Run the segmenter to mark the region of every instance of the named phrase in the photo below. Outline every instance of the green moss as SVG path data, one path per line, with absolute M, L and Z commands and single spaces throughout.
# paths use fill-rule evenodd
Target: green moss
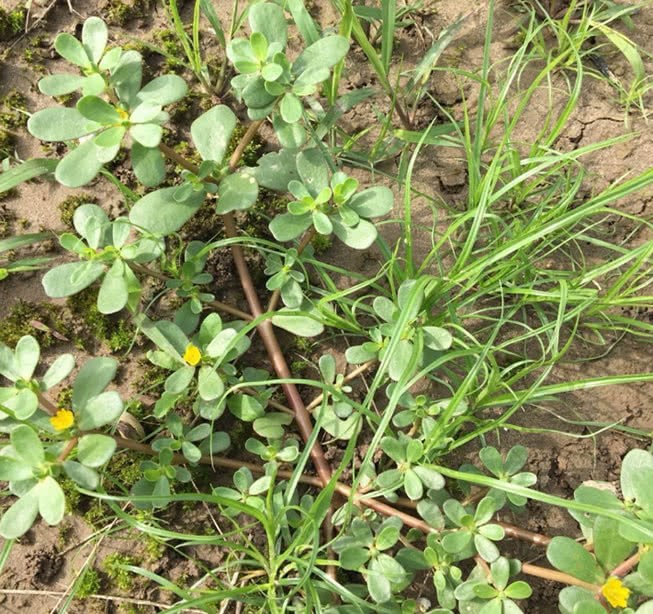
M 313 343 L 310 339 L 311 338 L 296 336 L 294 340 L 294 348 L 297 352 L 302 353 L 306 353 L 310 351 L 312 347 Z
M 78 511 L 81 499 L 81 496 L 74 482 L 67 478 L 63 478 L 59 483 L 64 493 L 65 497 L 66 513 L 72 513 Z
M 26 9 L 22 7 L 10 11 L 2 8 L 0 8 L 0 41 L 7 41 L 23 31 L 26 14 Z
M 0 125 L 13 130 L 21 128 L 25 126 L 28 118 L 26 106 L 27 100 L 23 94 L 13 88 L 0 102 Z
M 73 390 L 71 385 L 60 390 L 57 396 L 57 407 L 61 409 L 70 409 L 72 405 L 72 396 Z
M 294 378 L 303 375 L 306 370 L 307 370 L 309 366 L 308 362 L 304 360 L 299 359 L 291 362 L 290 367 L 290 371 Z
M 169 372 L 158 366 L 151 363 L 145 359 L 139 360 L 138 371 L 141 375 L 137 383 L 138 390 L 145 392 L 150 392 L 158 388 L 162 389 Z
M 63 224 L 69 229 L 73 229 L 73 217 L 77 208 L 83 204 L 91 203 L 93 204 L 97 204 L 97 198 L 87 193 L 76 195 L 72 195 L 59 203 L 58 207 L 60 214 L 60 218 Z
M 197 165 L 199 165 L 202 161 L 201 157 L 197 151 L 192 147 L 188 141 L 181 141 L 174 146 L 175 152 L 189 161 Z
M 14 305 L 8 315 L 0 320 L 0 341 L 12 348 L 23 335 L 33 335 L 42 347 L 49 347 L 56 343 L 57 339 L 52 334 L 51 329 L 58 331 L 66 335 L 68 331 L 60 315 L 60 308 L 54 305 L 46 303 L 38 303 L 19 300 Z M 35 328 L 30 322 L 37 321 L 45 325 L 45 328 Z
M 42 35 L 38 35 L 30 38 L 29 43 L 25 48 L 23 52 L 23 59 L 30 69 L 37 74 L 44 75 L 48 73 L 44 63 L 47 58 L 48 60 L 51 46 L 51 41 L 46 37 Z
M 83 600 L 92 595 L 100 593 L 101 581 L 99 573 L 94 569 L 90 568 L 86 568 L 81 577 L 77 585 L 74 596 L 74 599 L 79 600 Z
M 131 589 L 133 584 L 133 576 L 130 572 L 122 568 L 124 566 L 133 565 L 137 562 L 132 556 L 117 552 L 107 556 L 102 563 L 103 570 L 116 587 L 123 591 L 127 591 Z
M 183 123 L 185 121 L 190 121 L 213 106 L 213 101 L 209 95 L 201 91 L 193 90 L 189 90 L 183 98 L 166 109 L 170 114 L 171 120 L 173 124 Z M 194 150 L 190 150 L 191 155 L 195 153 Z
M 332 246 L 333 242 L 332 236 L 321 235 L 317 232 L 311 242 L 311 244 L 318 255 L 322 254 L 328 250 Z
M 239 166 L 255 166 L 261 155 L 261 150 L 264 144 L 263 139 L 257 134 L 245 148 L 239 162 Z M 231 136 L 230 141 L 225 154 L 225 160 L 228 160 L 238 145 L 248 128 L 239 122 L 236 126 Z
M 183 69 L 185 55 L 183 49 L 175 32 L 170 29 L 163 29 L 154 33 L 156 44 L 162 51 L 165 59 L 165 64 L 167 69 L 174 72 L 178 72 Z
M 129 1 L 115 0 L 109 0 L 103 8 L 105 20 L 111 25 L 124 26 L 128 25 L 131 20 L 148 17 L 154 9 L 155 4 L 154 0 L 133 0 Z
M 148 534 L 145 539 L 144 546 L 144 554 L 146 561 L 153 562 L 159 560 L 164 554 L 166 547 L 165 543 Z
M 250 236 L 264 238 L 273 238 L 268 227 L 269 220 L 278 214 L 287 211 L 287 205 L 289 201 L 286 196 L 262 188 L 259 192 L 259 197 L 256 203 L 245 212 L 244 217 L 240 226 L 243 231 Z
M 134 337 L 135 330 L 130 321 L 117 316 L 110 316 L 100 313 L 97 307 L 97 290 L 89 288 L 67 299 L 67 304 L 73 314 L 77 319 L 81 329 L 78 333 L 78 339 L 83 345 L 90 344 L 98 340 L 106 344 L 112 352 L 119 352 L 127 349 L 131 344 Z
M 92 499 L 87 510 L 83 513 L 82 517 L 91 527 L 98 528 L 103 525 L 110 511 L 99 499 Z
M 106 475 L 111 481 L 128 489 L 140 479 L 142 478 L 142 472 L 140 468 L 140 462 L 149 458 L 148 456 L 131 452 L 122 452 L 113 456 L 107 466 Z
M 0 238 L 3 238 L 12 234 L 12 226 L 16 219 L 16 215 L 12 210 L 8 209 L 4 207 L 0 207 Z M 6 257 L 6 254 L 2 257 Z M 2 134 L 0 131 L 0 135 Z

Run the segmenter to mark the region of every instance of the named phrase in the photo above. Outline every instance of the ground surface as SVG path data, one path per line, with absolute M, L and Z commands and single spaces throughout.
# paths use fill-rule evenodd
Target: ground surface
M 105 571 L 101 562 L 113 551 L 130 555 L 143 566 L 174 580 L 184 577 L 189 584 L 203 571 L 171 549 L 157 549 L 132 533 L 106 537 L 93 553 L 84 540 L 95 531 L 91 525 L 77 516 L 69 516 L 60 529 L 39 525 L 16 545 L 0 581 L 0 611 L 5 612 L 54 612 L 91 553 L 100 583 L 95 592 L 142 600 L 138 610 L 128 610 L 139 603 L 91 600 L 71 604 L 69 612 L 159 611 L 152 603 L 165 603 L 170 597 L 144 581 L 121 587 Z M 560 402 L 519 414 L 516 423 L 533 428 L 561 429 L 578 433 L 576 437 L 506 432 L 494 444 L 505 449 L 519 442 L 531 449 L 530 469 L 537 474 L 539 488 L 567 498 L 583 480 L 617 480 L 621 457 L 630 449 L 646 443 L 616 431 L 590 437 L 587 430 L 559 420 L 588 420 L 617 423 L 645 430 L 652 430 L 653 384 L 588 390 L 561 398 Z M 578 107 L 557 145 L 569 150 L 633 130 L 632 139 L 586 159 L 595 190 L 625 175 L 645 170 L 653 164 L 653 132 L 641 117 L 632 113 L 628 129 L 612 89 L 605 81 L 588 79 Z M 35 87 L 40 63 L 46 71 L 54 71 L 57 64 L 50 42 L 59 31 L 76 32 L 83 18 L 69 12 L 65 2 L 59 1 L 49 10 L 34 5 L 33 29 L 24 37 L 0 44 L 12 47 L 0 65 L 0 97 L 16 89 L 25 95 L 27 109 L 33 112 L 49 104 Z M 72 192 L 53 183 L 41 182 L 22 186 L 16 195 L 0 202 L 0 212 L 9 233 L 43 229 L 60 231 L 64 228 L 58 206 Z M 419 159 L 414 176 L 415 187 L 434 198 L 451 202 L 463 202 L 466 188 L 465 163 L 447 150 L 428 148 Z M 566 365 L 554 374 L 554 380 L 651 370 L 652 348 L 635 340 L 623 340 L 603 357 Z M 461 3 L 457 0 L 441 0 L 420 14 L 422 31 L 411 28 L 401 33 L 399 51 L 408 65 L 418 59 L 429 44 L 428 31 L 436 34 L 459 14 Z M 487 13 L 482 6 L 467 22 L 458 38 L 444 55 L 441 66 L 479 67 Z M 1 282 L 0 317 L 5 317 L 20 300 L 38 303 L 47 300 L 40 286 L 40 273 Z M 119 41 L 142 40 L 157 42 L 156 33 L 167 27 L 163 10 L 153 7 L 112 32 Z M 574 534 L 577 525 L 563 512 L 531 506 L 527 517 L 512 519 L 532 530 L 553 534 Z M 463 95 L 473 102 L 474 90 L 445 73 L 437 73 L 432 82 L 432 95 L 455 116 L 460 113 Z M 497 10 L 493 57 L 502 57 L 510 53 L 510 41 L 520 16 L 503 3 Z M 173 511 L 165 520 L 178 523 L 177 528 L 197 532 L 210 527 L 215 520 L 203 509 Z M 360 51 L 351 53 L 345 77 L 351 87 L 376 83 Z M 73 193 L 88 193 L 113 212 L 121 210 L 120 196 L 109 183 L 101 180 Z M 333 250 L 325 256 L 335 262 L 347 260 L 347 267 L 373 271 L 377 255 Z M 526 611 L 534 613 L 554 612 L 557 587 L 540 585 Z M 646 9 L 637 17 L 637 29 L 629 35 L 648 49 L 653 36 L 653 9 Z M 19 129 L 15 149 L 20 158 L 43 155 L 38 143 Z M 98 14 L 107 18 L 110 3 L 96 0 L 72 2 L 83 16 Z M 371 104 L 346 116 L 353 131 L 375 121 L 374 108 Z M 528 143 L 548 100 L 530 106 L 531 122 L 523 122 L 521 138 Z M 651 215 L 651 193 L 622 205 L 634 215 Z M 616 52 L 605 56 L 617 77 L 627 75 L 627 64 Z M 208 548 L 194 554 L 204 566 L 215 565 L 223 555 Z M 122 363 L 124 391 L 133 392 L 134 379 L 129 376 L 138 365 Z M 430 208 L 416 200 L 415 217 L 430 221 Z M 335 14 L 318 5 L 316 13 L 322 23 L 334 22 Z M 85 351 L 55 339 L 56 351 L 73 351 L 82 357 Z M 543 553 L 534 547 L 521 553 L 525 561 L 539 560 Z M 90 353 L 108 353 L 107 345 L 86 343 Z M 435 110 L 424 107 L 419 118 L 426 126 Z M 58 306 L 66 322 L 75 321 L 61 301 Z M 387 160 L 383 171 L 395 171 L 395 160 Z M 477 447 L 470 448 L 460 456 L 471 459 Z M 632 240 L 638 243 L 653 237 L 637 236 Z M 639 314 L 650 321 L 653 312 Z M 382 109 L 386 102 L 379 98 L 376 102 Z M 629 229 L 614 228 L 616 234 Z M 227 261 L 225 274 L 231 275 Z

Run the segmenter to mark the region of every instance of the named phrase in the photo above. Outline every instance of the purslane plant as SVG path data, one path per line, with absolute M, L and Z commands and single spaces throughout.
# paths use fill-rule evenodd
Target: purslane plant
M 49 525 L 61 522 L 66 505 L 61 482 L 65 477 L 87 491 L 100 491 L 103 471 L 119 448 L 136 450 L 150 457 L 140 463 L 142 477 L 130 489 L 138 509 L 166 508 L 176 493 L 185 492 L 197 465 L 234 467 L 234 462 L 219 455 L 236 447 L 223 427 L 224 411 L 243 424 L 244 450 L 263 464 L 249 463 L 234 473 L 233 487 L 215 486 L 206 497 L 237 525 L 238 513 L 257 523 L 267 537 L 266 556 L 249 553 L 249 536 L 239 544 L 245 565 L 259 565 L 250 577 L 266 576 L 265 602 L 270 608 L 290 595 L 297 610 L 311 611 L 318 593 L 320 611 L 431 612 L 440 614 L 454 610 L 494 614 L 519 611 L 532 589 L 520 578 L 552 571 L 507 558 L 506 536 L 521 536 L 519 528 L 497 521 L 497 512 L 546 496 L 532 489 L 536 476 L 524 470 L 526 450 L 518 445 L 504 456 L 486 445 L 479 456 L 490 475 L 465 465 L 457 472 L 439 462 L 438 433 L 460 418 L 462 425 L 470 407 L 455 391 L 437 398 L 408 390 L 416 373 L 464 346 L 450 323 L 456 314 L 441 310 L 437 293 L 441 280 L 407 274 L 393 280 L 385 294 L 344 303 L 359 336 L 344 354 L 347 362 L 364 368 L 380 363 L 388 374 L 374 383 L 374 392 L 384 392 L 388 407 L 379 410 L 384 394 L 371 395 L 364 405 L 330 353 L 318 359 L 320 393 L 308 414 L 274 336 L 272 325 L 311 337 L 340 315 L 320 300 L 305 249 L 315 235 L 336 235 L 348 248 L 367 250 L 379 237 L 378 220 L 393 209 L 393 193 L 385 185 L 363 188 L 343 171 L 324 141 L 325 126 L 315 126 L 313 110 L 332 69 L 344 60 L 350 41 L 343 35 L 322 35 L 301 2 L 288 2 L 287 8 L 307 45 L 291 61 L 287 55 L 288 15 L 280 5 L 261 1 L 248 7 L 249 38 L 233 37 L 225 50 L 237 74 L 230 83 L 254 123 L 247 129 L 251 139 L 259 122 L 270 120 L 282 149 L 262 156 L 255 167 L 238 167 L 246 138 L 227 156 L 239 120 L 227 105 L 216 105 L 198 117 L 189 126 L 199 164 L 183 159 L 163 142 L 163 127 L 170 119 L 164 108 L 186 95 L 187 85 L 176 75 L 164 75 L 142 85 L 142 58 L 137 52 L 107 47 L 108 32 L 101 19 L 84 22 L 81 41 L 61 33 L 55 41 L 56 51 L 80 70 L 45 77 L 38 86 L 47 95 L 82 92 L 74 106 L 40 110 L 30 118 L 27 130 L 42 141 L 66 141 L 71 150 L 55 166 L 54 179 L 72 188 L 95 179 L 128 146 L 135 177 L 147 189 L 124 216 L 111 221 L 99 205 L 82 204 L 72 218 L 77 235 L 64 233 L 59 243 L 77 259 L 52 268 L 42 279 L 49 297 L 67 297 L 93 286 L 98 288 L 97 307 L 105 315 L 127 310 L 151 345 L 146 357 L 169 374 L 151 410 L 154 427 L 142 441 L 122 437 L 116 430 L 126 407 L 116 390 L 107 390 L 117 372 L 118 362 L 110 358 L 89 358 L 73 379 L 71 407 L 57 407 L 46 394 L 68 378 L 75 366 L 71 355 L 57 357 L 41 377 L 39 345 L 32 337 L 21 338 L 14 349 L 0 345 L 0 374 L 9 382 L 0 390 L 0 432 L 8 435 L 0 451 L 0 477 L 17 499 L 0 519 L 0 535 L 13 540 L 27 532 L 39 514 Z M 593 549 L 592 554 L 571 538 L 555 537 L 548 543 L 547 558 L 570 586 L 559 594 L 562 613 L 591 614 L 604 606 L 645 614 L 653 593 L 653 507 L 646 487 L 653 475 L 653 455 L 632 451 L 623 462 L 622 499 L 582 485 L 569 505 Z M 229 307 L 214 300 L 213 275 L 205 267 L 221 243 L 184 242 L 173 254 L 170 247 L 191 217 L 208 206 L 221 215 L 252 314 L 227 322 L 212 309 Z M 291 195 L 287 210 L 268 222 L 276 243 L 251 241 L 266 257 L 267 289 L 278 292 L 285 308 L 267 313 L 261 307 L 238 241 L 233 213 L 253 207 L 260 195 L 259 186 Z M 350 462 L 357 434 L 370 426 L 378 432 L 377 454 L 362 475 L 346 476 L 359 484 L 358 492 L 333 476 L 318 443 L 323 432 L 348 446 L 343 453 Z M 174 300 L 171 318 L 154 319 L 141 297 L 141 278 L 152 274 Z M 256 328 L 268 352 L 278 379 L 246 362 L 252 334 Z M 420 573 L 431 573 L 436 609 L 401 594 Z M 317 589 L 295 588 L 298 570 L 316 580 Z M 165 186 L 167 157 L 182 169 Z M 301 482 L 321 486 L 316 496 L 302 495 Z M 310 453 L 319 477 L 304 474 Z M 326 604 L 334 587 L 343 602 Z M 277 386 L 285 393 L 290 408 L 278 402 Z M 333 504 L 349 501 L 325 521 Z

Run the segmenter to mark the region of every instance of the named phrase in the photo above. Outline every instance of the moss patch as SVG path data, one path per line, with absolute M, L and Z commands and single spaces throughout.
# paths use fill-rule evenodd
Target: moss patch
M 74 228 L 73 223 L 73 217 L 77 208 L 83 204 L 91 203 L 93 204 L 97 204 L 97 198 L 89 194 L 84 193 L 79 195 L 72 195 L 59 203 L 58 208 L 60 212 L 60 218 L 62 222 L 67 228 L 72 229 Z
M 26 9 L 22 7 L 9 11 L 0 7 L 0 41 L 7 41 L 23 31 L 26 17 Z
M 119 0 L 109 0 L 102 8 L 106 22 L 111 25 L 124 27 L 132 20 L 145 18 L 151 14 L 155 7 L 155 0 L 131 0 L 127 1 Z
M 91 568 L 87 568 L 81 577 L 74 594 L 74 599 L 79 600 L 85 600 L 88 596 L 100 593 L 101 583 L 99 573 L 95 570 Z
M 14 304 L 8 315 L 0 320 L 0 342 L 13 347 L 23 335 L 33 335 L 42 347 L 48 347 L 54 345 L 57 341 L 50 329 L 64 334 L 68 333 L 67 327 L 60 315 L 60 308 L 54 305 L 46 303 L 38 303 L 20 300 Z M 45 325 L 48 328 L 36 328 L 30 323 L 35 320 Z
M 102 567 L 107 576 L 117 588 L 123 591 L 127 591 L 131 589 L 133 584 L 133 577 L 131 573 L 123 568 L 123 566 L 132 565 L 137 563 L 134 557 L 120 553 L 114 553 L 107 556 L 102 563 Z
M 135 330 L 130 320 L 125 319 L 119 315 L 110 316 L 100 313 L 97 307 L 97 290 L 89 288 L 67 299 L 67 304 L 76 320 L 76 327 L 75 336 L 77 341 L 84 346 L 89 346 L 99 341 L 106 344 L 112 352 L 118 352 L 126 350 L 131 344 L 134 337 Z

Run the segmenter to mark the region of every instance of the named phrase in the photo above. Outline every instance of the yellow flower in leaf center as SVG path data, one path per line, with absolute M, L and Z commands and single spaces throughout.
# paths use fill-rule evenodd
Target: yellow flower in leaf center
M 191 366 L 196 366 L 200 361 L 202 357 L 201 353 L 198 347 L 191 343 L 187 346 L 183 356 L 184 361 Z
M 65 409 L 60 409 L 54 416 L 50 417 L 50 422 L 53 427 L 58 431 L 66 430 L 71 427 L 74 423 L 74 415 L 72 411 Z
M 610 577 L 601 588 L 601 593 L 603 596 L 612 607 L 618 607 L 623 608 L 627 607 L 627 604 L 630 593 L 629 589 L 625 587 L 620 579 L 616 577 Z

